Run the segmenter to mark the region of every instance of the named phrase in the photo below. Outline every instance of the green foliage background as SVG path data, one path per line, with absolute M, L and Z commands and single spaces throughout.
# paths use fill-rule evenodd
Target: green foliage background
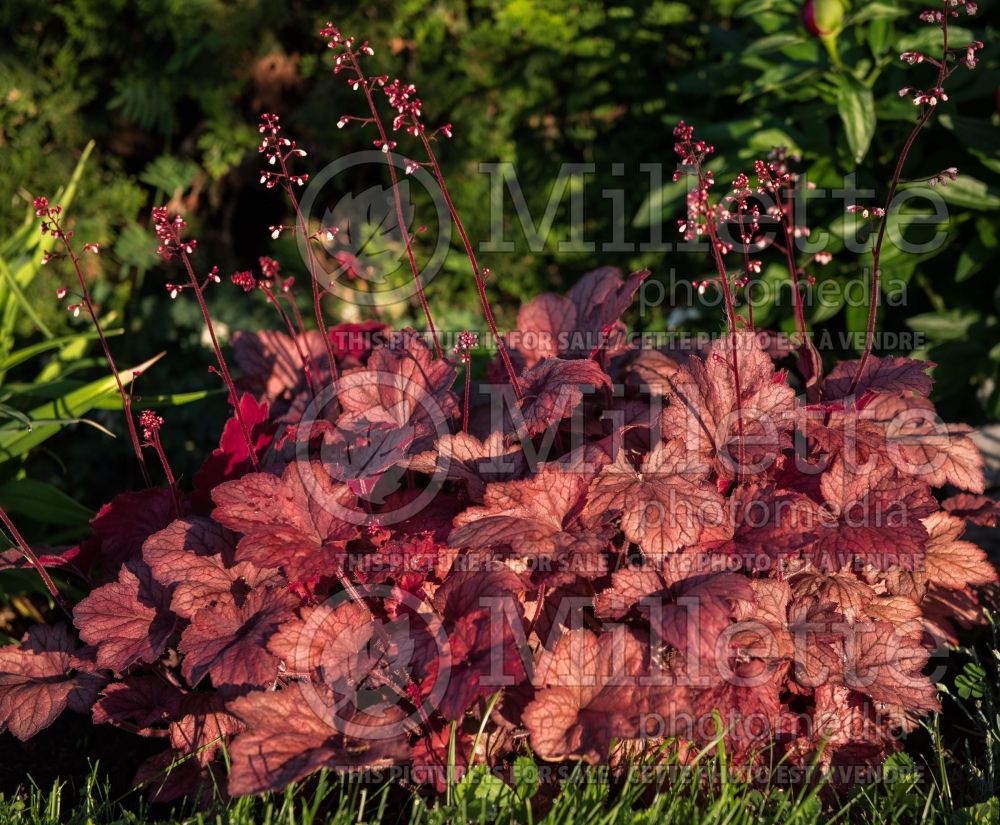
M 927 2 L 853 2 L 833 53 L 802 27 L 799 4 L 790 0 L 676 2 L 527 0 L 331 3 L 194 0 L 66 0 L 47 4 L 19 1 L 0 8 L 0 238 L 13 236 L 31 199 L 64 186 L 91 138 L 97 147 L 84 169 L 71 216 L 79 240 L 98 241 L 109 250 L 90 262 L 96 297 L 105 314 L 127 331 L 112 344 L 123 363 L 135 364 L 164 349 L 169 353 L 143 381 L 146 394 L 182 393 L 212 387 L 197 311 L 192 302 L 167 300 L 148 222 L 149 206 L 168 200 L 185 209 L 202 244 L 200 259 L 227 272 L 255 265 L 258 255 L 273 254 L 304 281 L 292 240 L 271 241 L 266 227 L 288 219 L 281 198 L 257 185 L 256 124 L 260 111 L 275 111 L 308 152 L 310 172 L 347 152 L 370 148 L 371 133 L 335 127 L 341 114 L 359 114 L 357 98 L 329 72 L 328 55 L 315 31 L 327 19 L 377 46 L 374 67 L 418 84 L 428 123 L 454 122 L 457 137 L 441 149 L 449 184 L 474 240 L 490 236 L 489 178 L 478 169 L 482 161 L 511 161 L 534 221 L 542 217 L 562 163 L 594 163 L 582 193 L 587 237 L 609 241 L 616 231 L 603 189 L 625 188 L 626 241 L 643 242 L 661 204 L 666 241 L 683 211 L 683 185 L 672 184 L 672 126 L 683 117 L 717 147 L 719 189 L 777 143 L 802 155 L 801 170 L 820 187 L 838 187 L 849 172 L 881 198 L 916 109 L 897 89 L 931 84 L 933 70 L 900 64 L 900 50 L 935 47 L 938 30 L 915 19 Z M 947 243 L 929 254 L 886 254 L 885 280 L 905 284 L 905 300 L 882 313 L 883 329 L 924 333 L 929 344 L 917 353 L 937 361 L 937 400 L 943 417 L 977 423 L 1000 418 L 1000 340 L 996 213 L 1000 202 L 996 40 L 987 0 L 976 17 L 957 20 L 953 43 L 975 38 L 987 43 L 979 68 L 953 76 L 949 101 L 916 144 L 905 177 L 920 178 L 957 165 L 962 178 L 940 193 L 948 201 Z M 482 255 L 501 325 L 513 323 L 519 304 L 542 290 L 562 290 L 595 265 L 648 266 L 664 284 L 706 276 L 707 257 L 657 252 L 563 252 L 571 218 L 566 198 L 541 251 L 531 251 L 517 228 L 508 235 L 516 250 Z M 456 237 L 444 270 L 428 288 L 437 323 L 444 329 L 480 328 L 474 286 Z M 223 402 L 219 397 L 171 412 L 167 439 L 180 471 L 189 475 L 217 434 Z M 841 249 L 852 227 L 841 202 L 830 201 L 811 211 L 812 231 L 830 231 L 834 263 L 812 272 L 837 296 L 862 273 L 866 258 Z M 94 436 L 74 432 L 32 458 L 31 474 L 49 479 L 92 462 Z M 718 329 L 719 309 L 683 306 L 680 294 L 632 322 L 645 328 Z M 26 291 L 43 322 L 59 335 L 79 329 L 51 296 L 68 275 L 56 266 L 34 277 Z M 131 477 L 127 445 L 121 438 L 78 493 L 94 507 Z M 210 299 L 223 325 L 273 325 L 267 311 L 224 283 Z M 809 308 L 816 329 L 861 331 L 865 309 L 835 304 Z M 792 330 L 789 306 L 760 307 L 757 323 Z M 664 163 L 666 181 L 653 191 L 639 163 Z M 38 325 L 24 312 L 15 321 L 19 339 L 34 341 Z M 772 250 L 761 277 L 779 282 L 788 275 Z M 419 320 L 419 309 L 408 305 L 394 321 Z M 935 226 L 906 229 L 917 239 Z M 611 174 L 614 163 L 624 163 L 625 177 Z M 120 429 L 110 410 L 104 425 Z M 327 306 L 333 316 L 352 308 Z

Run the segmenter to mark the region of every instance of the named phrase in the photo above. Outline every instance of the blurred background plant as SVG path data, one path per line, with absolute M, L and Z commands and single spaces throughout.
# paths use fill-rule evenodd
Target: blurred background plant
M 662 218 L 664 241 L 680 240 L 674 229 L 684 210 L 684 183 L 673 183 L 671 127 L 683 116 L 717 147 L 719 189 L 778 144 L 801 157 L 796 169 L 821 188 L 836 188 L 857 169 L 857 186 L 883 197 L 898 150 L 915 117 L 915 106 L 897 92 L 924 68 L 901 65 L 900 52 L 930 48 L 939 31 L 916 20 L 921 2 L 864 2 L 768 0 L 561 2 L 554 0 L 335 3 L 321 9 L 311 3 L 207 0 L 68 0 L 51 4 L 7 3 L 0 12 L 6 42 L 0 55 L 0 237 L 19 244 L 27 204 L 65 184 L 91 139 L 97 145 L 80 175 L 71 218 L 78 236 L 103 245 L 92 289 L 104 315 L 127 333 L 113 342 L 124 365 L 169 351 L 141 388 L 161 395 L 214 388 L 196 306 L 167 296 L 148 222 L 149 206 L 166 201 L 191 217 L 204 260 L 219 264 L 223 273 L 256 267 L 259 255 L 272 255 L 304 282 L 304 268 L 290 236 L 271 241 L 268 226 L 291 221 L 280 196 L 259 186 L 256 123 L 261 111 L 275 111 L 308 152 L 311 171 L 351 151 L 370 149 L 369 131 L 335 128 L 342 114 L 360 114 L 356 97 L 331 72 L 317 30 L 326 19 L 373 43 L 380 71 L 417 83 L 430 123 L 453 121 L 457 138 L 441 148 L 446 175 L 473 239 L 486 240 L 491 234 L 490 181 L 480 162 L 511 162 L 536 227 L 553 201 L 552 228 L 536 243 L 517 224 L 509 191 L 503 190 L 506 236 L 515 251 L 482 253 L 502 328 L 512 325 L 521 302 L 544 290 L 562 290 L 595 265 L 649 266 L 666 288 L 664 301 L 631 320 L 640 328 L 718 329 L 721 313 L 718 306 L 687 306 L 677 283 L 704 278 L 706 257 L 640 249 Z M 946 243 L 926 252 L 883 255 L 884 283 L 904 292 L 881 313 L 883 330 L 926 335 L 920 354 L 938 362 L 936 400 L 944 418 L 979 424 L 1000 417 L 1000 337 L 995 212 L 1000 203 L 995 37 L 986 0 L 977 16 L 956 21 L 952 41 L 983 40 L 980 70 L 955 75 L 948 100 L 917 142 L 904 177 L 918 179 L 956 165 L 960 179 L 939 191 L 949 206 Z M 863 331 L 867 302 L 844 300 L 866 261 L 843 246 L 854 225 L 840 200 L 810 201 L 811 232 L 830 232 L 833 261 L 814 272 L 829 299 L 808 309 L 816 332 Z M 31 477 L 58 483 L 93 508 L 136 477 L 121 437 L 92 468 L 93 440 L 64 432 L 30 462 Z M 27 344 L 74 334 L 79 328 L 52 296 L 66 274 L 33 268 L 19 309 L 6 318 L 10 332 Z M 480 327 L 473 282 L 456 236 L 445 266 L 427 290 L 439 326 L 449 331 Z M 217 396 L 171 413 L 165 440 L 176 470 L 189 475 L 216 437 L 224 401 Z M 223 281 L 209 297 L 221 327 L 272 326 L 268 308 Z M 594 252 L 565 251 L 571 232 L 570 193 L 581 198 L 586 238 L 598 241 Z M 793 330 L 788 301 L 756 308 L 757 325 Z M 927 220 L 898 229 L 918 242 L 939 229 L 930 211 L 907 207 L 907 217 Z M 594 173 L 571 181 L 560 203 L 558 174 L 562 163 L 593 163 Z M 778 253 L 768 252 L 759 278 L 773 285 L 788 279 Z M 624 224 L 617 226 L 604 189 L 623 189 Z M 416 303 L 395 308 L 391 321 L 423 321 Z M 85 484 L 63 478 L 63 466 L 90 466 Z M 652 186 L 640 163 L 664 163 L 663 181 Z M 326 308 L 332 318 L 358 312 L 331 299 Z M 618 237 L 634 248 L 602 252 L 601 243 Z M 30 363 L 60 362 L 57 348 Z M 428 206 L 414 190 L 417 213 Z

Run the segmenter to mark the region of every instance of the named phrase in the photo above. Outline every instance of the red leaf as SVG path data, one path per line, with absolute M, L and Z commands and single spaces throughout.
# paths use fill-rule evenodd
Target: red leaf
M 238 478 L 252 470 L 250 456 L 242 430 L 234 413 L 225 423 L 219 445 L 206 460 L 193 478 L 192 506 L 199 512 L 206 513 L 212 509 L 211 490 L 223 482 Z M 274 427 L 268 419 L 269 407 L 265 401 L 258 403 L 250 394 L 244 394 L 240 399 L 240 411 L 250 434 L 256 456 L 260 458 L 272 443 L 274 436 Z
M 549 293 L 538 296 L 522 306 L 518 313 L 517 331 L 509 335 L 513 348 L 524 358 L 526 367 L 530 367 L 547 358 L 557 358 L 568 353 L 577 318 L 577 308 L 571 299 L 565 296 Z
M 578 328 L 595 331 L 601 331 L 618 323 L 622 315 L 631 305 L 635 293 L 650 274 L 650 270 L 641 270 L 630 274 L 626 280 L 622 280 L 620 271 L 616 267 L 604 266 L 585 274 L 570 290 L 568 295 L 578 309 Z
M 997 572 L 984 551 L 973 543 L 961 540 L 965 525 L 962 519 L 941 511 L 933 513 L 922 521 L 928 535 L 923 564 L 911 570 L 893 571 L 886 577 L 886 585 L 891 593 L 910 597 L 919 603 L 930 585 L 945 589 L 961 590 L 969 586 L 979 586 L 997 582 Z
M 395 467 L 395 476 L 401 476 L 416 434 L 413 427 L 395 427 L 382 423 L 371 425 L 359 420 L 351 430 L 335 430 L 324 439 L 323 459 L 332 476 L 339 481 L 344 481 L 358 495 L 370 501 L 375 497 L 374 490 L 380 480 L 396 481 L 387 477 L 387 471 Z
M 846 634 L 845 645 L 844 684 L 879 701 L 901 705 L 913 712 L 928 712 L 940 709 L 934 685 L 921 672 L 929 657 L 929 653 L 921 644 L 920 633 L 898 628 L 888 622 L 877 622 L 870 625 L 855 625 L 854 632 Z
M 193 761 L 203 766 L 208 765 L 232 735 L 244 730 L 242 722 L 230 713 L 222 694 L 193 691 L 182 697 L 180 713 L 170 727 L 170 742 L 177 753 L 193 757 Z
M 180 713 L 183 694 L 179 689 L 170 684 L 160 675 L 136 675 L 126 677 L 123 681 L 111 683 L 103 691 L 101 697 L 93 707 L 93 719 L 95 724 L 126 724 L 142 729 L 143 734 L 152 735 L 154 726 L 172 721 Z
M 280 790 L 322 768 L 343 772 L 366 768 L 384 767 L 407 756 L 408 748 L 402 724 L 403 713 L 396 707 L 383 708 L 380 717 L 354 709 L 343 709 L 333 718 L 319 712 L 294 687 L 275 692 L 255 692 L 230 702 L 230 709 L 251 729 L 237 737 L 230 748 L 232 767 L 228 789 L 234 796 Z
M 791 576 L 790 581 L 797 599 L 806 600 L 812 598 L 820 602 L 834 605 L 839 613 L 849 622 L 863 621 L 869 614 L 869 607 L 877 597 L 876 591 L 850 571 L 828 574 L 811 568 Z
M 236 561 L 249 561 L 260 568 L 281 568 L 291 580 L 296 581 L 312 575 L 330 574 L 341 566 L 344 546 L 358 534 L 357 524 L 364 523 L 366 516 L 355 509 L 355 497 L 346 485 L 334 484 L 322 464 L 298 462 L 288 465 L 281 478 L 263 473 L 249 474 L 238 480 L 222 484 L 212 492 L 217 506 L 212 517 L 228 528 L 243 533 L 236 550 Z
M 277 331 L 264 330 L 253 333 L 238 332 L 233 335 L 232 343 L 235 360 L 241 374 L 239 384 L 257 397 L 273 405 L 279 400 L 278 409 L 287 408 L 287 404 L 296 396 L 307 389 L 306 381 L 301 358 L 295 341 L 287 335 Z M 310 359 L 316 374 L 321 376 L 328 372 L 327 356 L 322 336 L 319 332 L 311 330 L 297 337 L 297 344 Z
M 648 393 L 654 396 L 667 397 L 678 380 L 678 374 L 691 356 L 695 354 L 695 350 L 663 347 L 658 349 L 641 348 L 624 356 L 625 362 L 621 369 L 629 387 Z
M 525 589 L 525 583 L 518 575 L 508 568 L 503 567 L 499 569 L 490 569 L 482 571 L 454 571 L 434 593 L 433 606 L 445 617 L 453 620 L 463 616 L 506 601 L 510 609 L 520 613 L 522 604 L 521 598 Z
M 816 532 L 827 519 L 827 515 L 815 501 L 800 492 L 769 487 L 746 486 L 737 488 L 729 502 L 735 524 L 735 532 L 732 541 L 709 545 L 706 549 L 740 558 L 748 569 L 770 569 L 774 560 L 795 555 L 816 539 Z
M 836 752 L 842 749 L 856 748 L 860 744 L 872 744 L 883 752 L 883 741 L 888 739 L 888 733 L 880 723 L 872 701 L 862 694 L 839 685 L 829 684 L 816 687 L 812 729 L 812 740 L 821 751 L 821 764 L 828 764 Z
M 927 371 L 936 365 L 931 362 L 891 356 L 880 358 L 871 355 L 853 393 L 859 396 L 868 391 L 883 393 L 895 393 L 912 392 L 925 397 L 930 394 L 933 384 L 932 379 L 927 375 Z M 861 360 L 839 362 L 831 371 L 823 382 L 823 396 L 827 399 L 842 399 L 849 393 L 852 381 L 857 374 Z
M 261 569 L 248 562 L 234 563 L 236 536 L 211 519 L 193 517 L 175 521 L 169 527 L 150 537 L 144 547 L 144 557 L 158 582 L 171 587 L 171 610 L 179 616 L 190 620 L 200 608 L 219 603 L 241 605 L 247 594 L 255 588 L 282 583 L 283 579 L 276 569 Z
M 483 609 L 460 616 L 449 625 L 446 649 L 431 658 L 426 679 L 422 680 L 422 691 L 425 696 L 442 691 L 435 707 L 447 721 L 459 721 L 477 698 L 490 695 L 505 687 L 518 684 L 525 679 L 525 670 L 512 626 L 491 610 Z
M 509 547 L 515 556 L 537 558 L 564 559 L 572 553 L 593 554 L 606 547 L 607 533 L 591 531 L 579 524 L 577 512 L 587 486 L 588 476 L 568 473 L 553 465 L 543 465 L 538 474 L 530 479 L 490 484 L 487 488 L 483 506 L 469 508 L 454 519 L 456 528 L 448 539 L 451 546 L 477 549 Z
M 702 721 L 693 729 L 694 738 L 704 744 L 711 744 L 722 731 L 726 733 L 728 749 L 736 760 L 741 761 L 762 748 L 773 735 L 781 709 L 778 686 L 775 679 L 754 678 L 743 681 L 738 673 L 736 677 L 720 682 L 708 690 L 694 692 L 693 697 L 694 719 Z M 715 729 L 713 711 L 718 711 L 723 731 Z
M 68 708 L 80 712 L 88 712 L 106 678 L 94 672 L 93 663 L 84 656 L 75 655 L 76 645 L 62 623 L 54 627 L 36 626 L 27 632 L 20 646 L 0 647 L 0 732 L 8 731 L 23 742 L 53 723 Z
M 184 796 L 195 802 L 217 798 L 219 781 L 224 777 L 224 769 L 219 758 L 223 747 L 232 735 L 244 729 L 243 724 L 226 711 L 223 698 L 219 695 L 195 691 L 183 697 L 177 719 L 169 726 L 169 739 L 171 747 L 143 762 L 137 772 L 135 783 L 148 785 L 150 798 L 161 803 Z
M 724 652 L 720 647 L 720 637 L 734 621 L 739 601 L 754 601 L 754 592 L 745 576 L 726 573 L 692 575 L 674 584 L 667 591 L 651 596 L 652 601 L 642 607 L 649 613 L 651 626 L 659 637 L 684 654 L 690 678 L 709 685 L 719 680 L 718 659 Z
M 388 325 L 382 322 L 373 320 L 357 323 L 342 323 L 329 328 L 329 333 L 334 355 L 338 359 L 342 360 L 347 359 L 358 362 L 363 361 L 368 355 L 376 344 L 382 343 L 389 329 Z
M 983 609 L 976 595 L 970 587 L 957 590 L 947 589 L 931 584 L 920 603 L 924 626 L 938 644 L 944 642 L 954 645 L 958 644 L 956 627 L 969 628 L 984 623 Z
M 586 274 L 574 285 L 565 297 L 549 293 L 539 296 L 523 306 L 518 315 L 518 330 L 509 336 L 514 349 L 522 356 L 529 368 L 546 358 L 587 358 L 595 348 L 604 347 L 610 355 L 622 350 L 620 317 L 631 304 L 636 291 L 649 274 L 648 270 L 633 273 L 626 281 L 622 280 L 620 271 L 612 267 L 603 267 Z
M 460 432 L 453 435 L 449 434 L 438 439 L 433 448 L 412 457 L 408 465 L 409 469 L 431 475 L 438 481 L 451 480 L 464 482 L 467 493 L 472 500 L 482 502 L 487 483 L 513 479 L 522 476 L 527 466 L 523 452 L 518 445 L 508 446 L 502 432 L 494 432 L 484 441 L 466 433 Z
M 374 424 L 383 423 L 394 428 L 413 428 L 418 437 L 447 433 L 447 423 L 458 413 L 458 404 L 451 390 L 455 377 L 455 368 L 446 360 L 435 359 L 431 350 L 413 330 L 403 330 L 388 344 L 375 350 L 370 357 L 366 368 L 344 374 L 337 383 L 337 399 L 343 411 L 338 423 L 339 427 L 350 429 L 362 420 Z
M 551 425 L 571 415 L 584 397 L 583 387 L 610 388 L 611 380 L 598 363 L 590 360 L 569 361 L 549 357 L 524 372 L 520 378 L 520 383 L 524 396 L 518 403 L 520 421 L 515 417 L 513 429 L 520 434 L 523 430 L 532 435 L 542 432 Z
M 773 364 L 752 333 L 741 332 L 716 339 L 705 359 L 691 357 L 672 383 L 669 405 L 662 415 L 663 435 L 667 440 L 676 440 L 687 445 L 690 466 L 698 461 L 708 468 L 713 468 L 723 480 L 736 478 L 742 465 L 742 474 L 758 476 L 774 467 L 782 451 L 790 442 L 790 432 L 794 424 L 794 392 L 775 371 Z M 734 367 L 734 346 L 740 381 L 739 407 L 743 417 L 737 414 L 736 373 Z
M 660 443 L 644 458 L 640 470 L 634 468 L 625 450 L 620 450 L 616 460 L 603 468 L 589 488 L 583 519 L 591 525 L 601 524 L 610 515 L 621 513 L 621 528 L 626 537 L 640 546 L 646 556 L 660 556 L 697 543 L 728 539 L 733 533 L 727 514 L 724 500 L 708 481 L 705 467 L 689 472 L 683 463 L 683 446 L 678 442 Z
M 174 512 L 172 498 L 167 488 L 148 488 L 142 491 L 121 493 L 102 507 L 91 523 L 98 549 L 98 559 L 104 571 L 112 577 L 123 564 L 140 556 L 143 544 L 149 536 L 167 526 L 178 515 Z
M 75 607 L 74 621 L 84 641 L 97 647 L 97 662 L 100 667 L 120 673 L 135 663 L 152 663 L 162 655 L 175 626 L 176 618 L 170 610 L 170 591 L 154 579 L 150 570 L 144 562 L 136 560 L 128 563 L 119 572 L 118 580 L 94 590 Z
M 189 684 L 196 685 L 209 674 L 215 687 L 261 687 L 273 683 L 278 675 L 278 661 L 267 649 L 267 643 L 283 622 L 292 617 L 292 613 L 299 600 L 288 592 L 259 589 L 250 593 L 242 604 L 223 602 L 200 610 L 193 616 L 190 626 L 183 632 L 178 650 L 184 655 L 182 673 Z
M 1000 502 L 983 496 L 977 496 L 966 494 L 959 494 L 946 499 L 942 503 L 943 507 L 949 512 L 958 517 L 963 518 L 977 525 L 985 527 L 995 527 L 1000 516 Z
M 830 519 L 817 530 L 817 540 L 809 552 L 816 565 L 829 570 L 838 569 L 857 557 L 882 570 L 898 564 L 913 569 L 922 560 L 928 533 L 920 520 L 935 510 L 937 506 L 926 485 L 897 478 L 889 467 L 880 466 L 865 473 L 851 473 L 843 460 L 838 459 L 822 476 L 821 491 L 831 512 Z
M 931 402 L 923 398 L 906 398 L 896 395 L 879 395 L 863 411 L 862 416 L 879 422 L 886 427 L 886 455 L 893 466 L 904 474 L 916 477 L 934 487 L 941 487 L 947 482 L 972 493 L 982 493 L 985 488 L 982 454 L 970 437 L 973 428 L 960 424 L 944 424 L 937 415 Z
M 532 748 L 539 757 L 549 760 L 582 759 L 595 764 L 607 759 L 612 739 L 634 738 L 640 735 L 639 719 L 644 709 L 637 699 L 638 678 L 645 668 L 646 651 L 640 639 L 623 626 L 599 635 L 585 629 L 568 631 L 561 636 L 552 651 L 543 651 L 536 667 L 535 684 L 539 689 L 535 699 L 524 709 L 523 720 L 530 733 Z
M 788 610 L 793 594 L 788 582 L 771 579 L 755 579 L 751 581 L 753 601 L 736 601 L 735 608 L 736 629 L 731 638 L 731 645 L 740 661 L 758 660 L 767 664 L 767 669 L 772 670 L 775 663 L 790 660 L 794 654 L 794 644 L 789 628 Z M 748 671 L 743 676 L 751 676 Z
M 292 619 L 284 623 L 268 641 L 268 650 L 282 662 L 284 671 L 288 676 L 311 679 L 328 686 L 340 683 L 359 685 L 365 680 L 377 664 L 368 648 L 375 630 L 371 614 L 360 603 L 346 602 L 335 606 L 324 604 L 303 610 L 302 619 Z

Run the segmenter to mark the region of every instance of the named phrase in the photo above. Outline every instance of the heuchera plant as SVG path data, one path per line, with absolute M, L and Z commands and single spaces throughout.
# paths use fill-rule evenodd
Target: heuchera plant
M 960 64 L 974 66 L 977 43 L 954 50 L 947 42 L 948 19 L 969 3 L 953 0 L 924 16 L 945 33 L 941 57 L 903 55 L 938 68 L 935 89 L 915 94 L 919 117 L 882 206 L 855 210 L 878 223 L 869 333 L 863 357 L 824 370 L 810 339 L 796 288 L 797 336 L 790 342 L 756 329 L 737 302 L 759 264 L 765 225 L 773 226 L 796 287 L 819 256 L 797 261 L 791 200 L 800 181 L 779 151 L 715 199 L 705 159 L 714 151 L 683 122 L 674 131 L 680 174 L 692 178 L 683 235 L 707 240 L 717 276 L 698 287 L 722 289 L 728 330 L 715 340 L 686 349 L 636 347 L 620 320 L 647 274 L 593 270 L 564 296 L 545 294 L 520 308 L 517 329 L 501 337 L 489 307 L 485 277 L 446 188 L 434 148 L 451 128 L 426 129 L 414 87 L 362 69 L 374 50 L 328 26 L 323 30 L 340 73 L 364 96 L 366 114 L 340 120 L 376 129 L 375 146 L 388 154 L 407 135 L 435 178 L 465 246 L 497 355 L 486 384 L 471 381 L 470 358 L 479 337 L 465 331 L 446 358 L 407 235 L 405 243 L 429 333 L 390 332 L 376 322 L 327 328 L 322 315 L 321 241 L 335 230 L 309 226 L 294 192 L 308 178 L 290 168 L 303 154 L 272 114 L 261 119 L 262 184 L 286 192 L 296 223 L 271 229 L 299 233 L 304 241 L 318 329 L 306 331 L 291 280 L 269 259 L 230 280 L 274 305 L 285 331 L 236 335 L 237 387 L 214 332 L 205 293 L 222 279 L 215 267 L 200 277 L 183 217 L 153 211 L 163 259 L 180 261 L 186 280 L 166 287 L 174 297 L 193 291 L 205 319 L 233 409 L 217 448 L 185 489 L 172 475 L 161 442 L 165 421 L 152 410 L 133 417 L 130 388 L 119 385 L 137 458 L 154 451 L 168 485 L 123 493 L 101 508 L 88 541 L 63 553 L 37 556 L 9 523 L 25 563 L 39 571 L 67 620 L 30 629 L 20 644 L 0 650 L 0 728 L 28 740 L 69 709 L 165 744 L 136 775 L 161 800 L 227 784 L 233 795 L 279 789 L 321 768 L 349 771 L 406 765 L 411 782 L 440 786 L 473 763 L 502 768 L 529 748 L 540 760 L 614 764 L 644 752 L 680 758 L 722 738 L 734 765 L 877 765 L 938 702 L 926 668 L 930 649 L 981 618 L 976 589 L 997 579 L 982 550 L 962 539 L 965 519 L 993 525 L 999 512 L 984 493 L 982 460 L 965 426 L 945 425 L 934 415 L 927 362 L 872 355 L 880 248 L 891 202 L 914 137 L 944 96 L 943 83 Z M 56 232 L 77 272 L 72 236 L 59 222 L 59 208 L 37 201 L 44 231 Z M 45 568 L 80 578 L 90 594 L 71 606 Z M 931 492 L 948 484 L 965 492 L 939 502 Z M 98 323 L 82 275 L 80 305 Z M 394 113 L 388 128 L 380 116 L 380 94 Z M 776 368 L 775 360 L 794 355 L 795 373 Z

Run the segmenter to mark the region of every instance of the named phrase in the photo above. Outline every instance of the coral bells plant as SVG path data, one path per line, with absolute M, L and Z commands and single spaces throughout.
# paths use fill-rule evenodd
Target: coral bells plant
M 298 207 L 287 162 L 302 155 L 271 116 L 264 116 L 265 184 L 285 189 L 305 243 L 318 329 L 306 330 L 292 288 L 271 259 L 230 277 L 236 288 L 266 296 L 285 328 L 234 337 L 235 380 L 213 333 L 211 337 L 234 408 L 215 449 L 187 487 L 169 471 L 161 441 L 170 431 L 155 411 L 142 412 L 135 441 L 156 451 L 169 486 L 123 493 L 102 508 L 85 543 L 62 556 L 38 557 L 18 535 L 19 547 L 59 596 L 45 566 L 79 578 L 88 591 L 62 623 L 30 629 L 20 644 L 0 649 L 0 727 L 28 740 L 68 709 L 164 744 L 136 775 L 158 800 L 225 789 L 240 795 L 282 788 L 322 768 L 351 772 L 398 766 L 410 782 L 440 789 L 474 763 L 505 772 L 517 756 L 622 766 L 629 757 L 679 758 L 723 742 L 733 766 L 877 766 L 924 716 L 938 709 L 930 654 L 980 618 L 979 590 L 998 578 L 982 551 L 962 537 L 965 520 L 995 524 L 998 508 L 984 496 L 983 462 L 965 426 L 943 424 L 934 412 L 927 362 L 871 354 L 823 370 L 798 305 L 796 338 L 786 343 L 758 329 L 738 305 L 749 275 L 759 270 L 761 224 L 772 219 L 794 284 L 822 259 L 796 260 L 789 200 L 798 182 L 782 152 L 761 160 L 719 197 L 703 161 L 713 150 L 682 122 L 674 132 L 680 170 L 693 179 L 682 233 L 708 240 L 715 276 L 700 286 L 724 293 L 727 330 L 695 348 L 637 348 L 621 320 L 648 272 L 623 276 L 611 267 L 591 271 L 565 295 L 543 294 L 520 308 L 517 328 L 498 338 L 490 382 L 474 381 L 469 364 L 481 337 L 464 330 L 446 357 L 422 290 L 429 331 L 388 331 L 378 323 L 325 326 L 309 226 Z M 323 32 L 352 87 L 362 91 L 371 116 L 344 118 L 377 127 L 379 149 L 394 152 L 372 91 L 383 88 L 399 138 L 415 142 L 446 192 L 431 142 L 451 129 L 425 130 L 413 87 L 358 68 L 374 51 L 328 26 Z M 203 290 L 220 277 L 197 278 L 182 218 L 155 211 L 163 258 L 180 258 L 188 280 L 171 292 L 193 291 L 213 332 Z M 498 333 L 470 240 L 457 220 L 491 332 Z M 772 358 L 798 352 L 796 371 L 779 370 Z

